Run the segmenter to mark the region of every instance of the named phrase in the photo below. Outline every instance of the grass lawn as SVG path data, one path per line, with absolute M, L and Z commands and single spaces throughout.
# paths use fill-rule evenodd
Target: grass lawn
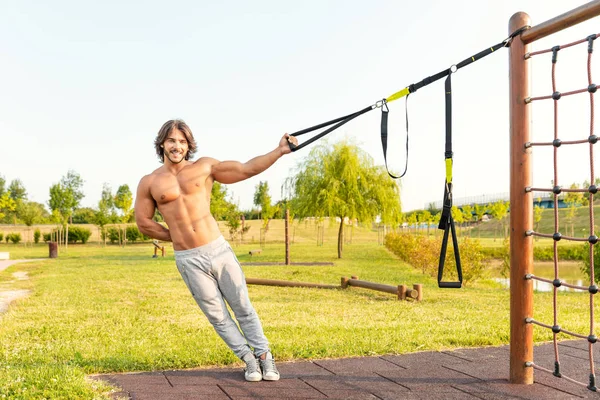
M 126 371 L 142 371 L 217 366 L 242 365 L 219 338 L 192 299 L 176 269 L 170 247 L 165 258 L 151 259 L 152 249 L 150 243 L 126 246 L 73 245 L 57 259 L 47 259 L 48 252 L 46 244 L 33 247 L 2 245 L 0 251 L 10 251 L 12 259 L 41 258 L 30 263 L 14 265 L 0 273 L 0 289 L 30 289 L 32 295 L 13 304 L 7 313 L 0 315 L 0 398 L 38 399 L 43 398 L 99 399 L 108 397 L 111 387 L 85 379 L 87 374 Z M 250 295 L 278 361 L 406 353 L 418 351 L 507 344 L 509 340 L 509 292 L 489 280 L 460 290 L 438 289 L 435 280 L 424 276 L 399 260 L 375 241 L 356 241 L 345 246 L 343 259 L 338 260 L 334 240 L 317 247 L 313 240 L 292 245 L 292 261 L 334 261 L 334 266 L 243 266 L 245 276 L 331 284 L 339 284 L 341 276 L 358 275 L 361 279 L 393 285 L 423 283 L 424 302 L 398 302 L 393 295 L 354 288 L 338 290 L 249 286 Z M 589 295 L 560 292 L 560 325 L 572 331 L 587 333 L 589 321 Z M 249 256 L 247 251 L 258 247 L 255 243 L 233 247 L 241 262 L 284 261 L 283 244 L 266 244 L 259 256 Z M 535 298 L 535 318 L 548 323 L 552 321 L 552 299 L 550 293 L 536 293 Z M 551 340 L 551 331 L 535 328 L 535 341 Z M 27 271 L 30 280 L 14 280 L 12 272 Z

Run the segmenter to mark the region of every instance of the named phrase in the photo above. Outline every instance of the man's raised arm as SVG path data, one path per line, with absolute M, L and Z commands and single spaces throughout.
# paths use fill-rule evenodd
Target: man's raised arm
M 138 186 L 135 204 L 134 208 L 135 212 L 136 223 L 140 232 L 150 237 L 164 241 L 171 241 L 170 232 L 163 226 L 152 219 L 155 211 L 155 203 L 150 193 L 148 180 L 145 176 L 140 182 Z
M 290 142 L 297 144 L 297 139 L 286 134 L 281 139 L 277 148 L 269 153 L 253 158 L 245 163 L 241 163 L 236 161 L 230 161 L 216 162 L 212 165 L 212 169 L 211 173 L 215 180 L 222 183 L 227 184 L 235 183 L 247 179 L 264 171 L 274 164 L 280 157 L 291 152 L 288 142 L 288 137 Z

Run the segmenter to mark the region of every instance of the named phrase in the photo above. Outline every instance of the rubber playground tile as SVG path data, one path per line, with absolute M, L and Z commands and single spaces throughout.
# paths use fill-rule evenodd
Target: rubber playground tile
M 275 399 L 290 399 L 294 398 L 311 399 L 318 399 L 327 398 L 324 394 L 313 388 L 307 389 L 270 388 L 265 386 L 260 385 L 246 384 L 248 385 L 228 386 L 222 386 L 221 389 L 229 396 L 234 399 L 238 397 L 270 398 Z
M 230 397 L 222 392 L 218 394 L 210 394 L 188 393 L 183 393 L 175 391 L 168 393 L 158 393 L 150 391 L 141 391 L 130 394 L 130 400 L 163 400 L 167 399 L 188 400 L 230 400 Z
M 376 400 L 380 398 L 368 392 L 357 390 L 325 390 L 321 392 L 326 396 L 327 399 L 350 400 Z
M 443 353 L 456 357 L 467 360 L 472 361 L 482 361 L 502 359 L 509 359 L 510 351 L 509 346 L 496 346 L 494 347 L 473 348 L 463 349 L 458 349 L 451 351 L 444 351 Z
M 335 374 L 346 374 L 353 371 L 362 372 L 366 371 L 373 372 L 396 370 L 402 369 L 401 367 L 383 358 L 377 357 L 370 357 L 368 358 L 351 358 L 331 360 L 324 360 L 314 361 L 315 364 Z
M 510 373 L 509 359 L 507 358 L 504 360 L 477 362 L 466 363 L 449 366 L 444 366 L 450 369 L 478 379 L 485 380 L 506 379 Z
M 174 371 L 165 371 L 164 374 L 172 386 L 187 385 L 206 385 L 229 384 L 237 384 L 245 382 L 242 370 L 237 371 L 217 370 L 196 370 Z
M 553 388 L 539 384 L 529 385 L 518 385 L 509 383 L 506 379 L 504 381 L 482 382 L 477 384 L 467 385 L 455 385 L 457 389 L 462 390 L 476 396 L 481 396 L 487 399 L 493 394 L 499 398 L 541 399 L 547 400 L 560 399 L 574 399 L 574 394 L 556 390 Z
M 279 371 L 281 376 L 285 376 L 287 378 L 298 378 L 310 376 L 323 376 L 332 375 L 332 372 L 327 370 L 313 362 L 287 362 L 277 363 L 277 367 Z
M 452 354 L 455 352 L 423 352 L 419 353 L 412 353 L 404 355 L 388 356 L 382 356 L 381 358 L 403 368 L 408 368 L 419 365 L 431 363 L 441 365 L 449 365 L 472 362 L 468 359 L 462 358 L 457 354 Z
M 382 376 L 411 390 L 432 390 L 437 392 L 446 390 L 454 385 L 467 385 L 481 382 L 481 380 L 457 371 L 453 370 L 437 365 L 424 365 L 419 368 L 413 368 L 405 370 L 395 371 L 390 371 L 381 373 Z
M 336 379 L 331 379 L 327 378 L 321 379 L 317 378 L 305 379 L 305 382 L 312 387 L 322 392 L 330 390 L 336 391 L 343 390 L 363 390 L 375 395 L 379 392 L 394 392 L 398 393 L 403 392 L 408 392 L 407 388 L 380 376 L 363 378 L 354 375 L 351 379 L 344 379 L 344 377 L 336 377 Z

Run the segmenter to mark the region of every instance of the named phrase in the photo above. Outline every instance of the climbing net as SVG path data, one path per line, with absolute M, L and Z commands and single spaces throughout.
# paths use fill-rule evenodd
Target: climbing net
M 553 320 L 552 324 L 545 323 L 530 317 L 526 318 L 525 322 L 552 330 L 555 360 L 553 370 L 545 368 L 529 360 L 526 365 L 535 369 L 551 373 L 556 376 L 584 386 L 591 390 L 596 391 L 593 346 L 598 339 L 594 332 L 594 296 L 598 291 L 594 270 L 594 247 L 598 242 L 598 237 L 595 232 L 594 213 L 594 195 L 598 192 L 598 188 L 595 184 L 594 157 L 594 146 L 598 141 L 598 137 L 594 133 L 594 95 L 597 89 L 597 85 L 593 83 L 591 65 L 594 41 L 600 34 L 594 34 L 582 39 L 568 44 L 556 46 L 551 48 L 526 54 L 525 59 L 544 54 L 551 54 L 552 94 L 538 97 L 529 97 L 524 100 L 526 104 L 538 101 L 549 100 L 553 101 L 554 136 L 552 141 L 544 142 L 525 142 L 525 149 L 541 146 L 553 146 L 553 187 L 549 188 L 537 187 L 526 187 L 525 192 L 548 192 L 553 194 L 554 204 L 554 232 L 550 233 L 537 232 L 533 230 L 527 230 L 526 235 L 553 239 L 553 256 L 554 274 L 553 279 L 537 276 L 531 273 L 525 274 L 525 279 L 545 282 L 551 284 L 553 288 Z M 587 138 L 572 140 L 561 140 L 559 133 L 558 114 L 560 99 L 567 96 L 587 93 L 589 97 L 590 116 L 589 131 Z M 558 244 L 562 240 L 585 242 L 589 243 L 589 274 L 590 278 L 588 286 L 580 286 L 567 283 L 561 280 L 559 273 Z M 556 79 L 556 71 L 559 51 L 574 46 L 587 43 L 587 75 L 588 87 L 562 92 L 558 90 Z M 559 204 L 559 195 L 566 192 L 576 192 L 587 193 L 589 197 L 589 235 L 585 237 L 568 236 L 561 234 L 558 208 Z M 561 327 L 557 308 L 558 292 L 561 287 L 566 287 L 578 291 L 587 292 L 589 296 L 589 333 L 585 335 Z M 561 372 L 557 338 L 560 333 L 587 340 L 588 344 L 589 364 L 590 371 L 588 385 L 566 376 Z M 580 189 L 574 188 L 563 188 L 560 184 L 558 171 L 560 148 L 568 145 L 586 145 L 589 153 L 589 187 Z

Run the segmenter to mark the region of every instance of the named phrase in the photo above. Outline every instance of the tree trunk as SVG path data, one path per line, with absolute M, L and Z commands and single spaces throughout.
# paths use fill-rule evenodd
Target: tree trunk
M 338 236 L 338 258 L 342 258 L 343 242 L 343 231 L 344 217 L 341 217 L 341 219 Z

